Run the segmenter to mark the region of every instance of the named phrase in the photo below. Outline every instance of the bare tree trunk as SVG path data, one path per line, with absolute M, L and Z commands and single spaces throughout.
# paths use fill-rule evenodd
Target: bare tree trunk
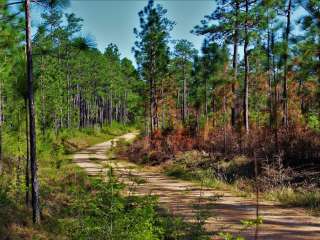
M 66 62 L 67 70 L 67 128 L 70 128 L 71 126 L 71 94 L 71 76 L 69 62 L 69 53 L 67 50 L 67 64 Z
M 246 11 L 245 30 L 244 52 L 245 71 L 244 88 L 244 92 L 243 111 L 243 118 L 245 130 L 246 134 L 249 134 L 249 104 L 248 100 L 249 88 L 249 83 L 248 85 L 249 79 L 249 72 L 248 53 L 249 38 L 248 33 L 248 22 L 249 8 L 249 4 L 248 0 L 245 1 L 246 5 L 245 4 Z
M 149 103 L 145 102 L 144 107 L 145 111 L 144 112 L 144 122 L 145 134 L 147 135 L 149 134 L 148 129 L 149 129 L 148 126 L 148 113 L 147 115 L 148 111 L 148 104 Z
M 83 126 L 83 102 L 81 90 L 79 88 L 79 98 L 78 102 L 79 112 L 79 128 L 82 128 Z
M 41 75 L 40 78 L 40 88 L 41 94 L 41 131 L 43 137 L 45 133 L 46 118 L 45 111 L 45 100 L 44 87 L 43 76 Z M 41 56 L 41 67 L 40 65 L 41 70 L 41 74 L 44 72 L 43 65 L 43 56 Z
M 276 63 L 275 56 L 276 55 L 272 54 L 272 70 L 274 90 L 273 95 L 273 117 L 272 115 L 273 121 L 273 125 L 275 137 L 275 146 L 278 153 L 278 111 L 278 88 L 277 90 L 278 83 L 277 76 Z M 272 32 L 271 35 L 271 50 L 273 54 L 275 45 L 274 43 L 275 39 L 274 32 Z
M 183 67 L 183 97 L 182 114 L 182 119 L 183 123 L 186 123 L 187 115 L 187 82 L 185 70 L 185 67 Z
M 154 79 L 153 92 L 153 107 L 154 111 L 153 118 L 154 124 L 154 128 L 157 129 L 159 128 L 159 124 L 158 109 L 158 104 L 157 93 L 158 93 L 157 89 L 157 85 L 155 80 Z
M 275 81 L 274 86 L 274 117 L 275 139 L 275 145 L 277 153 L 279 152 L 278 134 L 278 99 L 278 83 L 274 76 Z
M 112 124 L 113 118 L 113 100 L 112 91 L 110 91 L 109 100 L 109 124 Z
M 236 100 L 237 102 L 236 95 L 236 89 L 238 70 L 238 52 L 239 32 L 239 27 L 238 18 L 240 6 L 239 2 L 237 0 L 236 5 L 236 17 L 235 30 L 233 40 L 233 70 L 234 78 L 232 84 L 232 94 L 233 100 L 231 110 L 231 123 L 232 127 L 236 127 L 237 117 Z
M 268 73 L 268 88 L 269 86 L 268 93 L 268 98 L 269 116 L 269 126 L 271 129 L 273 124 L 272 109 L 273 108 L 272 101 L 272 74 L 271 57 L 271 36 L 270 29 L 268 29 L 268 33 L 267 48 L 267 55 Z
M 26 43 L 27 65 L 27 70 L 28 90 L 29 110 L 29 114 L 30 148 L 30 158 L 31 170 L 32 192 L 32 198 L 33 218 L 33 222 L 39 224 L 40 222 L 40 208 L 39 189 L 39 185 L 37 175 L 37 170 L 36 147 L 36 139 L 35 116 L 35 111 L 33 89 L 33 73 L 32 54 L 31 31 L 30 5 L 31 1 L 29 0 L 25 0 L 25 9 L 26 31 Z
M 29 173 L 30 161 L 29 142 L 29 136 L 28 125 L 29 127 L 28 119 L 29 115 L 28 114 L 28 100 L 29 99 L 25 98 L 25 115 L 26 127 L 25 131 L 26 139 L 26 158 L 25 177 L 25 182 L 26 186 L 25 199 L 26 206 L 28 207 L 30 202 L 30 194 L 29 196 L 30 188 L 30 177 Z
M 206 109 L 204 109 L 206 121 L 208 121 L 208 88 L 207 90 L 208 86 L 208 79 L 206 75 L 205 80 L 205 104 L 204 108 Z
M 287 128 L 289 123 L 288 118 L 288 68 L 289 42 L 289 38 L 291 22 L 291 16 L 292 0 L 289 0 L 288 4 L 287 13 L 287 22 L 285 34 L 285 45 L 284 64 L 284 70 L 283 89 L 283 112 L 284 116 L 283 117 L 283 121 L 284 127 L 286 127 Z
M 124 124 L 127 124 L 128 122 L 128 104 L 127 106 L 128 102 L 128 95 L 127 91 L 125 91 L 124 102 Z
M 161 125 L 163 130 L 165 127 L 165 109 L 164 94 L 164 87 L 163 80 L 161 80 L 161 103 L 162 107 L 161 105 L 162 110 L 161 115 L 162 113 Z
M 156 74 L 156 54 L 154 49 L 152 47 L 151 52 L 152 50 L 151 56 L 152 54 L 150 73 L 150 90 L 149 88 L 150 94 L 150 117 L 151 115 L 150 132 L 151 136 L 152 136 L 155 130 L 159 128 L 158 109 L 157 93 L 158 93 L 157 89 Z
M 149 107 L 150 121 L 149 119 L 150 123 L 150 133 L 149 131 L 151 138 L 154 130 L 153 113 L 154 112 L 153 107 L 153 80 L 151 79 L 150 78 L 149 89 L 150 87 L 149 91 L 150 97 L 149 95 L 150 99 Z

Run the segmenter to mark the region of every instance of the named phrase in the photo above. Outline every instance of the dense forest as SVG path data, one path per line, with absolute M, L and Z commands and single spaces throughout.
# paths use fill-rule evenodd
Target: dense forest
M 221 0 L 213 1 L 211 14 L 198 21 L 190 32 L 204 39 L 201 49 L 196 49 L 191 41 L 184 39 L 172 39 L 171 33 L 175 26 L 174 19 L 167 18 L 167 10 L 152 0 L 137 15 L 140 24 L 133 30 L 136 40 L 132 49 L 136 63 L 120 55 L 121 50 L 113 43 L 107 43 L 104 51 L 99 50 L 93 38 L 82 33 L 83 18 L 66 12 L 68 1 L 50 0 L 28 0 L 18 1 L 0 0 L 0 208 L 0 239 L 53 239 L 56 234 L 71 239 L 206 239 L 197 237 L 181 238 L 168 230 L 172 220 L 159 218 L 154 201 L 148 198 L 129 200 L 121 196 L 123 186 L 114 179 L 107 184 L 92 182 L 82 173 L 79 187 L 73 178 L 72 161 L 64 159 L 66 155 L 115 135 L 127 132 L 134 127 L 140 131 L 139 138 L 119 154 L 138 164 L 159 165 L 180 157 L 182 153 L 198 152 L 196 170 L 183 165 L 183 178 L 200 178 L 195 172 L 211 169 L 211 177 L 231 184 L 244 177 L 258 199 L 259 193 L 289 186 L 295 197 L 295 206 L 311 208 L 318 211 L 320 207 L 319 179 L 320 133 L 320 2 L 316 0 Z M 223 164 L 239 158 L 245 159 L 240 167 L 236 164 L 224 169 Z M 41 13 L 40 22 L 33 27 L 32 9 Z M 117 198 L 115 210 L 107 207 L 113 197 Z M 178 162 L 174 169 L 180 172 L 183 164 Z M 59 190 L 68 192 L 59 201 Z M 89 201 L 93 204 L 89 210 L 78 210 L 87 207 Z M 71 204 L 69 198 L 83 199 Z M 277 199 L 290 197 L 287 192 Z M 82 147 L 83 139 L 91 139 Z M 84 222 L 79 221 L 78 216 L 84 216 Z M 28 226 L 25 231 L 16 226 Z M 70 223 L 71 218 L 81 222 Z M 301 196 L 309 196 L 300 202 Z M 53 231 L 52 225 L 60 225 Z

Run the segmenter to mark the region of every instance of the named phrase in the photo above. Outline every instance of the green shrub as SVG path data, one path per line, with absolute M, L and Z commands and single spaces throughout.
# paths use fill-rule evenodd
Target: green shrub
M 161 226 L 157 226 L 156 223 L 158 217 L 155 208 L 155 199 L 151 197 L 124 197 L 120 194 L 124 186 L 118 182 L 110 175 L 107 183 L 97 180 L 93 183 L 94 196 L 88 195 L 84 198 L 79 198 L 71 207 L 77 211 L 76 215 L 78 216 L 69 226 L 68 232 L 71 239 L 101 239 L 105 240 L 109 239 L 120 240 L 124 239 L 141 240 L 154 240 L 161 239 L 161 236 L 164 232 Z
M 320 121 L 318 116 L 314 114 L 310 114 L 308 117 L 307 122 L 309 127 L 313 129 L 313 130 L 317 130 L 320 131 Z

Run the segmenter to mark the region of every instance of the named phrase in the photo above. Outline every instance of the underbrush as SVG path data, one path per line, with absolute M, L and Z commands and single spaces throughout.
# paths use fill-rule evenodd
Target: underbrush
M 74 165 L 71 158 L 66 154 L 124 133 L 132 129 L 113 125 L 102 129 L 87 129 L 80 131 L 72 130 L 65 130 L 56 135 L 48 132 L 45 138 L 38 138 L 38 151 L 41 211 L 41 225 L 33 225 L 32 220 L 32 213 L 30 207 L 25 206 L 24 160 L 22 148 L 26 146 L 11 146 L 11 149 L 19 148 L 11 158 L 15 161 L 7 160 L 4 166 L 4 171 L 0 178 L 0 240 L 29 240 L 66 239 L 85 240 L 89 239 L 102 240 L 121 240 L 125 239 L 132 240 L 168 240 L 209 239 L 201 230 L 194 231 L 194 226 L 186 223 L 179 219 L 159 211 L 156 197 L 126 197 L 121 194 L 125 186 L 114 177 L 111 169 L 105 181 L 88 177 L 82 170 Z
M 318 178 L 320 167 L 320 135 L 318 131 L 306 125 L 296 125 L 285 128 L 272 129 L 252 127 L 248 136 L 241 130 L 234 130 L 229 127 L 223 128 L 214 128 L 205 126 L 197 131 L 191 131 L 188 127 L 157 131 L 151 136 L 141 137 L 127 149 L 126 154 L 130 161 L 140 164 L 163 166 L 167 175 L 196 182 L 219 189 L 227 189 L 237 194 L 248 196 L 255 192 L 256 180 L 255 168 L 257 167 L 257 177 L 260 191 L 264 193 L 267 199 L 273 199 L 286 205 L 303 207 L 316 212 L 320 211 L 319 203 L 320 199 L 319 194 L 320 182 Z
M 306 165 L 320 166 L 320 133 L 305 126 L 293 125 L 287 129 L 281 128 L 270 132 L 268 128 L 251 128 L 249 136 L 240 130 L 234 130 L 228 127 L 227 128 L 203 129 L 197 133 L 191 132 L 187 128 L 167 129 L 155 131 L 153 135 L 140 137 L 128 150 L 128 155 L 132 161 L 152 165 L 157 165 L 173 158 L 180 153 L 195 150 L 204 152 L 208 155 L 213 158 L 217 156 L 227 159 L 233 158 L 239 156 L 244 156 L 251 160 L 255 156 L 263 161 L 275 162 L 280 157 L 283 165 L 286 167 L 300 167 Z
M 108 193 L 112 187 L 97 180 L 93 181 L 80 169 L 74 166 L 72 159 L 65 154 L 111 138 L 129 131 L 131 129 L 127 127 L 116 124 L 102 129 L 66 130 L 61 131 L 56 135 L 51 132 L 46 132 L 45 136 L 39 136 L 37 144 L 39 169 L 40 193 L 42 220 L 42 224 L 38 226 L 33 225 L 31 219 L 32 214 L 29 207 L 25 206 L 25 197 L 26 187 L 24 179 L 25 159 L 25 145 L 22 133 L 17 136 L 17 133 L 7 133 L 2 141 L 7 144 L 4 153 L 5 159 L 2 173 L 0 176 L 0 239 L 87 239 L 80 234 L 76 229 L 76 223 L 80 216 L 84 220 L 91 219 L 89 222 L 85 221 L 78 222 L 82 229 L 89 226 L 91 220 L 98 219 L 98 207 L 93 204 L 97 196 L 109 198 Z M 143 228 L 147 229 L 147 225 L 153 226 L 151 222 L 154 206 L 153 202 L 142 199 L 137 199 L 131 202 L 134 210 L 138 209 L 147 213 L 152 212 L 146 218 L 145 225 L 142 224 L 137 232 L 141 232 Z M 126 207 L 126 200 L 116 193 L 112 199 Z M 121 212 L 119 219 L 123 219 L 126 212 L 125 208 L 119 205 Z M 97 227 L 97 224 L 92 224 L 92 228 Z M 21 139 L 15 143 L 13 139 Z M 135 219 L 139 213 L 135 217 L 131 216 L 131 219 Z M 72 143 L 72 148 L 70 148 L 70 143 Z M 115 182 L 112 186 L 117 186 Z M 74 237 L 74 233 L 79 235 Z M 85 200 L 87 205 L 83 204 Z M 143 209 L 147 207 L 150 209 Z
M 282 204 L 286 206 L 295 207 L 301 207 L 305 208 L 310 211 L 311 214 L 314 215 L 319 216 L 320 214 L 320 190 L 318 189 L 312 190 L 298 189 L 294 189 L 290 187 L 281 187 L 269 191 L 265 193 L 265 198 L 269 200 L 278 201 Z
M 235 169 L 241 167 L 238 159 L 229 162 L 221 161 L 220 162 L 214 161 L 207 157 L 202 156 L 200 152 L 195 151 L 191 151 L 180 154 L 173 160 L 166 163 L 162 165 L 163 172 L 168 176 L 176 178 L 195 182 L 205 187 L 209 187 L 218 190 L 231 191 L 236 195 L 245 197 L 250 196 L 253 191 L 253 185 L 251 180 L 246 178 L 235 175 Z M 241 163 L 243 160 L 240 160 Z
M 220 162 L 210 161 L 209 159 L 201 158 L 201 154 L 198 154 L 198 158 L 191 160 L 190 155 L 196 156 L 191 152 L 182 154 L 183 157 L 176 158 L 166 164 L 163 164 L 163 169 L 166 175 L 180 179 L 192 181 L 207 187 L 213 188 L 217 190 L 223 190 L 232 192 L 234 195 L 244 197 L 254 197 L 256 184 L 252 178 L 246 176 L 240 172 L 241 167 L 245 162 L 242 156 L 227 162 L 221 161 Z M 263 199 L 278 202 L 284 206 L 291 207 L 299 207 L 304 208 L 313 215 L 320 216 L 320 191 L 318 187 L 310 185 L 309 183 L 296 186 L 289 186 L 285 175 L 290 174 L 294 175 L 291 170 L 286 173 L 286 170 L 281 170 L 281 180 L 272 178 L 261 173 L 258 179 L 259 188 L 262 193 Z M 235 169 L 238 169 L 238 173 L 236 173 Z
M 227 190 L 238 196 L 251 197 L 254 195 L 256 186 L 254 174 L 254 158 L 247 155 L 223 154 L 219 151 L 214 153 L 209 152 L 208 148 L 202 148 L 196 144 L 192 147 L 186 147 L 182 144 L 179 151 L 164 151 L 164 146 L 171 144 L 169 143 L 163 144 L 166 138 L 162 138 L 156 138 L 150 141 L 142 138 L 128 148 L 127 153 L 129 159 L 138 163 L 161 166 L 165 174 L 172 177 L 195 182 L 207 187 L 211 187 L 218 190 Z M 319 181 L 315 174 L 317 171 L 317 165 L 312 165 L 310 170 L 303 166 L 299 168 L 291 168 L 286 161 L 284 157 L 280 156 L 266 160 L 261 156 L 257 155 L 259 189 L 265 199 L 279 202 L 285 206 L 300 207 L 307 209 L 313 215 L 319 215 L 320 211 L 320 198 Z M 299 141 L 306 141 L 307 137 L 300 137 L 295 141 L 291 141 L 292 146 L 288 147 L 287 151 L 291 151 Z M 153 157 L 153 152 L 162 152 L 158 158 Z M 299 151 L 303 157 L 303 149 L 299 148 L 295 151 Z M 289 146 L 290 139 L 283 140 Z M 316 141 L 310 147 L 315 148 Z M 291 139 L 295 133 L 290 133 Z M 151 151 L 146 150 L 151 147 Z M 219 139 L 214 140 L 219 142 Z M 158 144 L 153 143 L 158 141 Z M 166 157 L 163 157 L 164 153 Z

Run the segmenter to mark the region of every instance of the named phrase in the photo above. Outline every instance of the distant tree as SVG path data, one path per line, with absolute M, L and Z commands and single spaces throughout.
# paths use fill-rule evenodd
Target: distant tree
M 298 21 L 301 23 L 301 27 L 304 33 L 303 40 L 298 45 L 300 56 L 302 56 L 301 61 L 302 69 L 302 73 L 301 79 L 303 79 L 306 74 L 310 80 L 314 79 L 318 81 L 318 85 L 317 89 L 318 93 L 318 99 L 320 96 L 320 17 L 320 2 L 316 0 L 300 0 L 300 4 L 307 13 Z M 302 103 L 303 112 L 307 112 L 304 101 Z M 320 109 L 320 103 L 318 100 L 317 108 Z M 318 117 L 320 118 L 320 112 Z
M 293 0 L 288 0 L 287 2 L 286 0 L 287 6 L 285 11 L 286 17 L 286 25 L 284 33 L 284 66 L 283 87 L 283 91 L 282 95 L 283 99 L 283 122 L 285 127 L 287 128 L 289 124 L 288 107 L 288 68 L 289 48 L 289 38 L 291 30 L 291 19 L 293 4 Z
M 188 111 L 188 87 L 191 75 L 192 60 L 194 56 L 198 53 L 197 52 L 194 48 L 192 43 L 188 41 L 183 39 L 184 40 L 178 40 L 175 46 L 174 53 L 174 60 L 177 71 L 181 73 L 181 77 L 182 83 L 182 107 L 181 111 L 182 119 L 183 123 L 185 123 L 187 119 Z
M 238 79 L 238 47 L 241 42 L 242 38 L 241 18 L 241 14 L 242 0 L 218 0 L 216 2 L 217 6 L 213 13 L 210 15 L 205 16 L 205 19 L 201 21 L 201 25 L 197 25 L 192 32 L 193 32 L 199 35 L 205 35 L 215 41 L 221 43 L 232 44 L 233 48 L 233 56 L 232 61 L 233 73 L 232 92 L 233 96 L 233 100 L 231 108 L 231 123 L 233 127 L 235 127 L 239 110 L 236 106 L 237 97 L 236 95 L 236 91 Z
M 169 33 L 172 29 L 174 23 L 165 17 L 167 11 L 160 5 L 155 6 L 153 0 L 149 0 L 148 5 L 143 10 L 139 12 L 140 22 L 140 31 L 135 28 L 134 30 L 137 40 L 133 49 L 138 63 L 141 76 L 149 83 L 149 97 L 150 133 L 152 134 L 155 130 L 159 128 L 159 105 L 158 107 L 159 90 L 161 87 L 161 81 L 166 77 L 169 60 L 169 46 L 168 48 Z
M 228 50 L 225 44 L 222 48 L 216 43 L 205 40 L 202 47 L 202 54 L 203 74 L 205 86 L 205 111 L 206 119 L 208 116 L 208 100 L 209 96 L 208 92 L 209 88 L 211 92 L 211 98 L 212 110 L 213 114 L 216 110 L 216 100 L 217 96 L 215 96 L 217 87 L 223 85 L 224 89 L 223 95 L 222 97 L 225 104 L 228 93 L 228 78 L 226 77 L 228 62 Z M 213 117 L 213 123 L 216 121 Z M 226 105 L 223 106 L 226 107 Z

